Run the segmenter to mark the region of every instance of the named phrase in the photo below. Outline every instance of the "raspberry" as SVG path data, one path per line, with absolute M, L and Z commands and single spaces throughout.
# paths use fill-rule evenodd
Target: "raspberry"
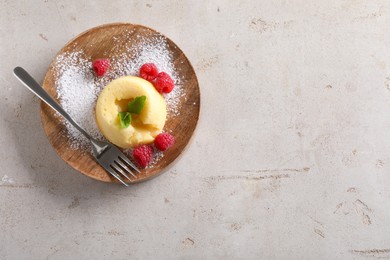
M 151 63 L 146 63 L 142 65 L 140 69 L 140 77 L 146 80 L 151 81 L 155 79 L 158 74 L 158 70 L 155 64 Z
M 132 153 L 134 160 L 142 167 L 146 167 L 149 163 L 152 158 L 153 154 L 153 148 L 150 146 L 146 145 L 142 145 L 135 148 Z
M 107 72 L 110 66 L 110 61 L 107 59 L 98 59 L 94 61 L 93 60 L 92 66 L 97 76 L 101 77 L 102 76 Z
M 154 143 L 155 147 L 159 150 L 164 151 L 166 150 L 174 144 L 175 140 L 174 136 L 168 133 L 161 133 L 155 138 Z
M 174 87 L 174 82 L 172 78 L 166 73 L 164 72 L 160 72 L 157 76 L 154 85 L 156 89 L 159 93 L 170 93 Z

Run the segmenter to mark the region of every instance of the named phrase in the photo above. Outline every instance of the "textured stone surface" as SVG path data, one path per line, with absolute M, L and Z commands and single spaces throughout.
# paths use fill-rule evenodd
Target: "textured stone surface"
M 301 0 L 251 1 L 12 1 L 2 0 L 0 11 L 0 159 L 0 252 L 3 259 L 203 259 L 331 259 L 390 258 L 390 86 L 390 1 L 341 0 L 337 1 L 305 1 Z M 184 155 L 170 171 L 153 180 L 127 189 L 90 180 L 73 170 L 57 157 L 44 135 L 39 118 L 39 101 L 12 77 L 12 67 L 23 66 L 41 82 L 55 53 L 70 39 L 86 29 L 105 23 L 118 21 L 143 24 L 163 32 L 180 46 L 194 65 L 199 79 L 202 95 L 202 115 L 192 144 Z

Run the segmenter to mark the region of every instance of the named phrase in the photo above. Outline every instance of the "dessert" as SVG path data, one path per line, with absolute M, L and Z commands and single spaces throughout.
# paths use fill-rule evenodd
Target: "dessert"
M 84 128 L 93 138 L 100 140 L 106 139 L 98 126 L 96 111 L 96 103 L 101 92 L 111 81 L 124 76 L 132 76 L 143 77 L 152 84 L 160 88 L 166 103 L 166 121 L 161 133 L 168 133 L 174 135 L 176 139 L 174 145 L 163 151 L 157 149 L 166 143 L 165 139 L 160 143 L 156 138 L 146 145 L 153 149 L 152 157 L 148 159 L 148 154 L 139 161 L 138 153 L 132 154 L 141 144 L 128 148 L 121 149 L 126 156 L 141 170 L 143 164 L 145 167 L 137 177 L 137 183 L 155 176 L 174 161 L 188 143 L 198 120 L 200 104 L 198 83 L 194 70 L 183 52 L 170 40 L 163 35 L 153 30 L 140 25 L 120 24 L 110 24 L 89 30 L 68 43 L 56 56 L 49 69 L 43 84 L 45 89 L 55 96 L 62 106 L 80 126 Z M 113 178 L 102 169 L 96 166 L 90 155 L 91 151 L 90 141 L 75 128 L 50 110 L 46 111 L 46 106 L 42 106 L 42 119 L 45 131 L 51 143 L 60 156 L 77 170 L 93 178 L 108 182 L 114 182 Z M 174 82 L 174 87 L 170 93 L 163 92 L 164 87 L 161 78 L 157 83 L 157 75 L 161 72 L 166 72 Z M 124 114 L 123 118 L 124 126 L 119 128 L 128 131 L 139 115 L 127 114 L 125 110 L 121 110 Z M 56 126 L 61 127 L 59 132 L 53 132 L 53 118 Z M 121 122 L 118 108 L 117 122 Z M 171 84 L 164 88 L 169 91 Z M 110 62 L 101 62 L 102 59 Z M 141 94 L 135 97 L 145 96 Z M 151 149 L 142 148 L 146 151 Z M 149 101 L 148 97 L 145 102 Z
M 166 118 L 166 104 L 163 96 L 159 94 L 150 82 L 138 77 L 132 76 L 124 76 L 116 79 L 110 82 L 101 92 L 98 98 L 96 106 L 96 116 L 97 124 L 102 133 L 109 141 L 118 146 L 124 148 L 129 148 L 144 144 L 152 143 L 157 135 L 162 132 Z M 144 99 L 144 104 L 141 110 L 134 108 L 128 113 L 129 104 L 134 104 L 137 99 Z M 128 116 L 131 111 L 131 116 L 130 123 L 122 124 L 129 121 Z

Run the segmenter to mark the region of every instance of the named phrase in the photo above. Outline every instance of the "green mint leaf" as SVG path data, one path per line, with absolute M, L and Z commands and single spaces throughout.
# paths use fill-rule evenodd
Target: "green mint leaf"
M 136 98 L 132 101 L 128 103 L 128 112 L 135 114 L 140 114 L 144 107 L 146 99 L 146 96 L 137 96 L 139 97 L 134 97 Z
M 131 123 L 131 114 L 128 112 L 119 112 L 118 114 L 120 122 L 122 128 L 127 128 Z

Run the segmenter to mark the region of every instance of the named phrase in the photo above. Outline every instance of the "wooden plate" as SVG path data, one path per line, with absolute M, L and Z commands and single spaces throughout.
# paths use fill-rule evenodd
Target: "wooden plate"
M 165 152 L 163 157 L 151 168 L 143 169 L 136 182 L 144 181 L 156 176 L 163 172 L 183 151 L 192 136 L 198 121 L 200 108 L 200 93 L 197 78 L 193 68 L 183 52 L 169 39 L 152 29 L 139 25 L 119 23 L 109 24 L 93 28 L 81 34 L 66 44 L 59 52 L 51 64 L 45 77 L 43 86 L 47 92 L 53 97 L 57 98 L 57 91 L 55 83 L 56 78 L 55 63 L 57 57 L 67 52 L 76 52 L 82 50 L 92 60 L 110 55 L 118 55 L 127 50 L 116 44 L 119 38 L 124 36 L 126 31 L 126 41 L 131 44 L 134 43 L 141 37 L 145 38 L 162 37 L 166 39 L 168 48 L 172 54 L 172 60 L 178 74 L 181 79 L 182 88 L 184 94 L 179 97 L 180 101 L 178 107 L 179 115 L 168 117 L 164 130 L 171 131 L 175 138 L 175 145 Z M 87 176 L 100 181 L 109 182 L 116 182 L 94 159 L 90 152 L 85 149 L 71 149 L 71 142 L 68 137 L 66 128 L 61 118 L 58 117 L 53 110 L 41 101 L 41 118 L 45 132 L 51 144 L 60 157 L 75 169 Z M 129 30 L 131 33 L 129 37 Z

